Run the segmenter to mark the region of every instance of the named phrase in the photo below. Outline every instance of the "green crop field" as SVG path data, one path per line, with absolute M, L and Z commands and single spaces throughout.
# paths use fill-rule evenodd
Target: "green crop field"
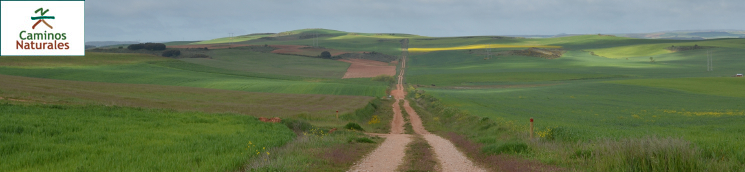
M 248 168 L 309 170 L 347 169 L 359 157 L 372 150 L 377 144 L 354 144 L 347 141 L 367 136 L 359 132 L 339 131 L 333 135 L 326 132 L 331 128 L 339 128 L 351 121 L 360 123 L 367 122 L 371 115 L 381 115 L 376 105 L 367 104 L 376 96 L 384 96 L 388 83 L 372 81 L 368 79 L 340 79 L 350 64 L 331 60 L 245 51 L 237 49 L 213 50 L 213 59 L 173 59 L 141 54 L 120 54 L 88 52 L 86 56 L 36 57 L 0 57 L 0 117 L 3 122 L 0 126 L 1 171 L 234 171 Z M 336 159 L 325 157 L 324 152 L 354 150 L 358 155 L 339 164 Z M 259 123 L 256 117 L 281 117 L 286 124 Z M 372 127 L 385 128 L 386 123 L 362 125 L 374 132 Z M 302 139 L 295 139 L 298 133 L 312 133 Z M 341 114 L 342 119 L 336 118 L 336 110 Z M 313 154 L 304 149 L 313 149 Z
M 0 66 L 0 74 L 53 79 L 100 82 L 166 85 L 195 87 L 270 93 L 315 94 L 350 95 L 375 96 L 385 96 L 386 83 L 370 82 L 354 83 L 337 79 L 309 78 L 305 77 L 301 78 L 282 75 L 283 74 L 300 72 L 288 72 L 273 74 L 250 73 L 227 69 L 210 67 L 202 65 L 195 65 L 185 62 L 146 55 L 141 55 L 137 58 L 151 59 L 140 62 L 125 61 L 130 64 L 117 64 L 93 65 L 89 64 L 91 60 L 100 57 L 117 56 L 112 54 L 98 53 L 88 53 L 86 57 L 76 58 L 68 58 L 64 61 L 68 66 L 57 67 L 55 62 L 60 57 L 38 57 L 38 63 L 23 63 L 22 57 L 1 57 L 0 61 L 8 61 L 14 63 L 23 64 L 23 66 Z M 306 69 L 298 67 L 301 69 L 286 68 L 286 70 L 295 71 L 311 70 L 317 66 Z M 274 66 L 274 68 L 266 67 L 276 71 L 282 71 L 281 67 Z M 340 64 L 336 64 L 337 67 L 331 66 L 331 68 L 337 70 L 341 68 Z M 281 61 L 282 59 L 273 58 Z M 131 55 L 121 54 L 125 56 Z
M 34 68 L 32 67 L 43 68 L 68 67 L 87 66 L 116 65 L 131 64 L 154 61 L 164 61 L 168 60 L 167 58 L 136 54 L 124 54 L 102 53 L 87 53 L 90 55 L 84 56 L 66 56 L 52 57 L 34 56 L 6 56 L 0 57 L 0 63 L 2 67 L 11 67 Z
M 415 39 L 409 47 L 449 47 L 490 43 L 501 44 L 557 45 L 564 47 L 567 52 L 559 59 L 544 59 L 536 57 L 501 55 L 485 60 L 483 50 L 442 51 L 412 54 L 407 64 L 406 81 L 410 86 L 437 98 L 443 107 L 460 109 L 462 113 L 495 120 L 522 133 L 527 132 L 527 120 L 532 117 L 536 119 L 536 135 L 545 139 L 560 137 L 568 143 L 579 141 L 590 142 L 607 139 L 635 139 L 647 137 L 680 138 L 691 143 L 700 154 L 694 157 L 702 158 L 700 166 L 681 169 L 739 169 L 745 162 L 745 152 L 741 149 L 745 144 L 745 136 L 740 135 L 745 129 L 745 99 L 742 88 L 745 79 L 731 77 L 738 73 L 745 73 L 744 39 L 726 39 L 695 41 L 661 40 L 648 40 L 602 36 L 576 36 L 570 37 L 539 39 L 500 39 L 490 40 L 484 37 L 462 38 L 447 38 L 431 40 Z M 548 152 L 523 155 L 547 162 L 574 164 L 570 157 L 575 149 L 582 151 L 587 148 L 568 147 L 569 156 L 561 157 L 563 150 L 552 150 L 533 143 L 534 149 Z M 487 144 L 502 144 L 490 140 L 501 136 L 483 133 L 476 129 L 463 131 L 474 140 Z M 621 168 L 611 168 L 612 163 L 599 160 L 593 167 L 583 167 L 602 171 L 611 169 L 623 171 L 632 165 Z M 703 46 L 708 48 L 676 52 L 664 48 L 672 46 Z M 714 71 L 706 72 L 706 51 L 714 52 Z M 514 49 L 493 49 L 495 53 Z M 711 161 L 711 157 L 719 157 L 716 162 Z
M 487 36 L 453 37 L 430 37 L 407 34 L 385 34 L 355 33 L 322 29 L 303 29 L 272 34 L 255 34 L 197 42 L 179 41 L 168 45 L 227 43 L 261 45 L 311 45 L 317 32 L 319 46 L 333 51 L 374 52 L 400 56 L 401 39 L 410 39 L 408 47 L 429 50 L 413 52 L 408 56 L 404 81 L 412 103 L 420 114 L 428 130 L 440 135 L 459 134 L 472 141 L 483 145 L 482 154 L 503 154 L 582 171 L 740 171 L 745 168 L 745 102 L 744 79 L 732 76 L 745 71 L 745 39 L 676 40 L 627 38 L 604 35 L 589 35 L 534 39 Z M 361 123 L 367 132 L 387 132 L 391 101 L 373 98 L 386 96 L 391 83 L 373 81 L 369 78 L 341 79 L 350 63 L 303 56 L 276 54 L 244 47 L 208 50 L 211 58 L 165 58 L 142 54 L 120 54 L 88 52 L 86 56 L 68 57 L 0 57 L 0 119 L 0 138 L 2 146 L 0 170 L 7 171 L 223 171 L 255 169 L 294 171 L 311 168 L 316 171 L 346 170 L 360 157 L 374 148 L 376 144 L 354 143 L 368 136 L 349 130 L 342 130 L 337 134 L 326 133 L 332 128 L 339 128 L 349 122 Z M 527 47 L 561 48 L 562 57 L 553 59 L 516 55 Z M 257 122 L 254 118 L 276 116 L 291 121 L 287 126 Z M 536 120 L 536 139 L 529 139 L 527 120 L 532 117 Z M 346 152 L 350 150 L 362 150 L 353 153 L 355 157 L 338 159 L 326 152 Z M 512 48 L 493 48 L 491 58 L 485 58 L 486 50 L 480 48 L 490 44 Z M 525 145 L 523 151 L 503 152 L 504 146 Z M 252 144 L 278 151 L 277 155 L 256 151 Z M 707 71 L 707 54 L 713 54 L 714 71 Z M 310 135 L 303 139 L 293 139 L 297 135 Z M 300 155 L 307 148 L 312 154 Z
M 263 73 L 305 77 L 328 78 L 342 78 L 350 64 L 345 62 L 297 56 L 285 55 L 247 51 L 238 48 L 234 49 L 229 49 L 213 50 L 213 59 L 199 58 L 192 58 L 182 59 L 183 61 L 212 67 L 254 73 Z
M 284 125 L 278 124 L 261 123 L 254 117 L 231 114 L 210 114 L 195 112 L 186 113 L 164 110 L 98 106 L 22 105 L 13 105 L 0 103 L 0 133 L 1 143 L 0 170 L 5 171 L 220 171 L 239 170 L 249 158 L 271 153 L 265 149 L 283 145 L 294 138 L 295 134 Z

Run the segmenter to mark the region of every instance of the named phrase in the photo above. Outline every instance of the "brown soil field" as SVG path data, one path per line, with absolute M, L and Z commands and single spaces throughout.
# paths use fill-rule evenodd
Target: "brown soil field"
M 384 74 L 387 75 L 394 76 L 396 73 L 396 66 L 392 65 L 389 65 L 389 63 L 382 62 L 370 60 L 360 59 L 341 59 L 337 61 L 352 63 L 343 77 L 343 78 L 369 78 Z
M 265 116 L 285 118 L 304 113 L 312 117 L 322 117 L 337 111 L 341 113 L 349 113 L 364 107 L 374 97 L 325 95 L 268 93 L 239 91 L 189 87 L 139 84 L 104 83 L 94 82 L 59 80 L 4 75 L 0 75 L 0 103 L 20 103 L 25 104 L 29 103 L 79 105 L 97 104 L 115 106 L 171 109 L 185 111 L 199 111 L 213 113 L 236 113 L 260 117 Z

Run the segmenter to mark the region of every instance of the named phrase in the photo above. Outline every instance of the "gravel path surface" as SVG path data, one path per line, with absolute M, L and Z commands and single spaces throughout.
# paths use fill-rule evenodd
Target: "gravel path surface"
M 364 158 L 349 170 L 354 172 L 363 171 L 375 171 L 388 172 L 395 171 L 400 164 L 402 164 L 406 151 L 406 147 L 412 140 L 411 135 L 403 134 L 405 129 L 404 126 L 405 122 L 401 112 L 401 109 L 398 102 L 404 98 L 403 85 L 398 84 L 397 89 L 392 91 L 391 94 L 395 97 L 396 101 L 393 105 L 394 116 L 391 122 L 391 130 L 390 134 L 383 135 L 381 134 L 373 134 L 379 136 L 387 138 L 383 143 L 370 154 Z M 402 79 L 402 75 L 399 75 L 399 83 L 400 83 Z
M 392 120 L 391 123 L 391 127 L 390 134 L 404 134 L 405 129 L 404 124 L 405 126 L 405 121 L 402 115 L 399 105 L 399 101 L 398 99 L 394 102 L 393 107 L 394 115 Z
M 406 100 L 404 100 L 404 108 L 409 116 L 412 127 L 415 133 L 422 135 L 424 135 L 431 134 L 423 127 L 421 118 L 417 115 L 416 111 L 413 110 L 413 108 L 411 108 L 408 101 Z
M 407 146 L 412 140 L 411 135 L 401 134 L 389 134 L 383 137 L 386 137 L 386 139 L 381 145 L 350 169 L 349 171 L 354 172 L 371 172 L 375 171 L 386 172 L 391 172 L 396 171 L 397 167 L 403 162 L 403 158 L 405 155 L 406 144 Z
M 486 170 L 477 166 L 471 161 L 462 153 L 449 141 L 439 136 L 432 134 L 423 135 L 424 139 L 431 145 L 439 161 L 443 172 L 485 172 Z
M 422 135 L 426 141 L 431 145 L 434 150 L 436 156 L 440 163 L 443 172 L 458 171 L 466 171 L 470 172 L 487 171 L 477 166 L 472 162 L 462 153 L 449 141 L 439 136 L 430 133 L 423 127 L 421 119 L 413 109 L 409 105 L 407 100 L 404 100 L 404 108 L 407 112 L 409 114 L 412 127 L 415 133 Z

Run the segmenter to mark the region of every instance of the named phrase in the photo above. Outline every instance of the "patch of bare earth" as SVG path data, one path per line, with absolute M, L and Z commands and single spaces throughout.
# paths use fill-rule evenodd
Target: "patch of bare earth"
M 29 100 L 16 99 L 10 98 L 6 98 L 0 97 L 0 100 L 4 100 L 2 99 L 12 101 L 25 102 L 29 102 Z
M 389 65 L 389 63 L 382 62 L 370 60 L 360 59 L 341 59 L 337 61 L 352 63 L 343 77 L 343 79 L 348 78 L 369 78 L 374 77 L 380 75 L 387 75 L 394 76 L 396 73 L 396 66 Z

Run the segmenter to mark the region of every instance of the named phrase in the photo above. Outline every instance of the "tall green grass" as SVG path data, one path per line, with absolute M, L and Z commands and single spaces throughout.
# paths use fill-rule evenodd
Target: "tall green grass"
M 283 145 L 294 138 L 295 134 L 284 125 L 261 123 L 253 117 L 230 114 L 210 114 L 195 112 L 179 112 L 163 110 L 99 106 L 79 106 L 37 105 L 31 106 L 0 104 L 0 141 L 0 171 L 227 171 L 240 169 L 250 158 L 267 153 L 264 149 Z
M 602 171 L 736 171 L 743 168 L 742 150 L 738 148 L 742 144 L 741 138 L 723 139 L 720 138 L 735 136 L 730 133 L 715 134 L 707 139 L 701 140 L 694 137 L 703 135 L 690 135 L 669 137 L 676 134 L 659 134 L 660 128 L 647 126 L 636 126 L 640 131 L 630 136 L 613 136 L 614 130 L 635 130 L 630 128 L 622 129 L 615 129 L 607 124 L 593 125 L 588 122 L 577 122 L 573 125 L 566 124 L 559 127 L 540 127 L 554 122 L 550 119 L 536 118 L 542 121 L 536 121 L 537 128 L 536 135 L 537 139 L 529 139 L 528 134 L 528 127 L 527 116 L 522 120 L 507 119 L 498 115 L 487 115 L 476 113 L 472 113 L 470 108 L 454 107 L 420 91 L 414 91 L 411 97 L 417 101 L 412 105 L 423 119 L 425 126 L 434 133 L 443 134 L 453 132 L 466 136 L 469 140 L 483 145 L 480 151 L 484 154 L 511 154 L 521 157 L 539 160 L 545 163 L 561 165 L 579 170 Z M 582 130 L 590 127 L 600 135 L 592 136 Z M 740 124 L 729 127 L 736 129 Z M 686 124 L 677 124 L 677 126 L 686 126 Z M 678 130 L 686 127 L 674 127 Z M 676 131 L 684 133 L 693 131 Z M 561 115 L 568 118 L 572 115 Z M 421 104 L 424 108 L 417 106 Z M 688 140 L 698 140 L 694 142 Z
M 703 164 L 707 162 L 702 160 L 702 152 L 689 142 L 681 139 L 673 139 L 669 138 L 665 139 L 651 137 L 634 139 L 624 139 L 617 141 L 609 140 L 605 140 L 597 142 L 597 147 L 589 158 L 596 163 L 595 170 L 600 171 L 647 171 L 651 172 L 672 171 L 692 171 L 713 170 L 716 168 L 705 168 Z
M 742 130 L 742 120 L 745 116 L 741 103 L 745 100 L 739 97 L 727 97 L 683 92 L 674 90 L 635 86 L 593 83 L 524 88 L 493 89 L 479 90 L 455 90 L 425 89 L 427 93 L 440 98 L 445 105 L 462 109 L 476 116 L 502 119 L 515 122 L 526 121 L 531 117 L 536 119 L 537 131 L 546 132 L 551 127 L 563 127 L 577 134 L 576 139 L 587 139 L 608 137 L 615 138 L 632 137 L 648 135 L 671 136 L 681 136 L 700 145 L 729 145 L 718 149 L 734 149 L 744 144 L 745 137 L 731 134 Z

